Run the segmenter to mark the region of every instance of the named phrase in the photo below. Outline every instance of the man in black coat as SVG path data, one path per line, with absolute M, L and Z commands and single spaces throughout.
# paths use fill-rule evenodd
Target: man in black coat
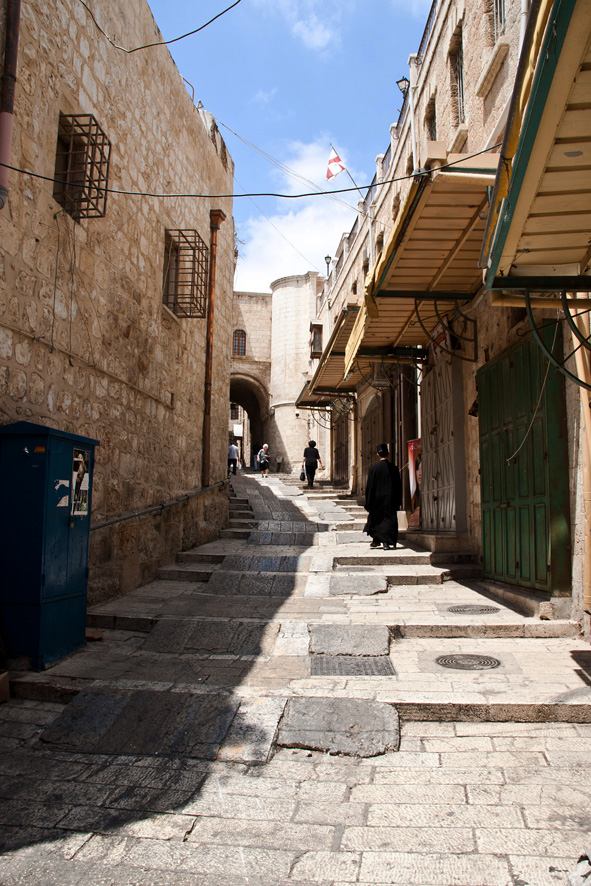
M 378 445 L 377 450 L 380 460 L 369 468 L 365 497 L 365 508 L 368 512 L 368 518 L 364 531 L 372 537 L 371 548 L 378 548 L 382 545 L 384 550 L 396 547 L 398 536 L 397 514 L 402 502 L 402 487 L 399 469 L 388 460 L 388 446 L 385 442 Z

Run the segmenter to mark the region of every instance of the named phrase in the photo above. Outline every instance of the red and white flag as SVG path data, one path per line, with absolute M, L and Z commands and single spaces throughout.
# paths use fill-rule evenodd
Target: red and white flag
M 329 157 L 326 179 L 330 180 L 335 177 L 341 172 L 345 170 L 345 166 L 333 147 Z

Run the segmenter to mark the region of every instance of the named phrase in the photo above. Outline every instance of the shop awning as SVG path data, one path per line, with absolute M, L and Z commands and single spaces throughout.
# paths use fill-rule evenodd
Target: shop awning
M 301 393 L 296 404 L 309 408 L 330 404 L 330 398 L 355 391 L 355 385 L 352 380 L 344 381 L 345 348 L 360 309 L 360 305 L 348 304 L 342 310 L 338 316 L 328 343 L 324 349 L 317 368 L 312 379 Z
M 456 163 L 441 171 L 435 171 L 413 183 L 395 225 L 381 254 L 366 282 L 364 305 L 357 319 L 346 349 L 345 375 L 350 372 L 355 361 L 367 354 L 382 352 L 393 357 L 402 349 L 425 348 L 430 344 L 432 331 L 457 305 L 472 298 L 482 285 L 482 275 L 478 265 L 488 207 L 488 195 L 497 171 L 498 154 L 483 154 Z M 452 155 L 448 160 L 453 160 L 460 155 Z
M 520 61 L 502 153 L 503 160 L 496 180 L 481 262 L 485 269 L 485 283 L 488 289 L 518 289 L 534 291 L 591 291 L 590 263 L 591 258 L 591 0 L 541 0 L 528 26 L 524 55 Z

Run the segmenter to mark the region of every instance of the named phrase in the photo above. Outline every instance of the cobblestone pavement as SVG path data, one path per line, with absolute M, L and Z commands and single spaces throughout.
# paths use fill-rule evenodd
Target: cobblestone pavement
M 309 495 L 282 479 L 244 476 L 235 479 L 232 526 L 222 539 L 182 556 L 157 581 L 89 612 L 89 624 L 103 631 L 103 637 L 43 674 L 11 673 L 14 698 L 0 707 L 0 886 L 222 886 L 348 886 L 354 884 L 421 886 L 565 886 L 580 854 L 589 848 L 591 789 L 591 672 L 589 648 L 569 621 L 546 621 L 514 611 L 477 584 L 466 563 L 443 562 L 405 544 L 394 552 L 370 551 L 359 531 L 361 516 L 354 503 L 315 490 Z M 290 700 L 299 700 L 301 721 L 306 725 L 306 705 L 323 701 L 380 705 L 401 715 L 397 749 L 366 757 L 325 753 L 320 723 L 309 722 L 311 740 L 284 728 Z M 349 740 L 378 727 L 351 712 L 342 726 Z M 471 665 L 496 664 L 484 670 L 441 668 L 437 658 L 468 654 Z M 451 613 L 451 606 L 484 606 L 481 613 Z

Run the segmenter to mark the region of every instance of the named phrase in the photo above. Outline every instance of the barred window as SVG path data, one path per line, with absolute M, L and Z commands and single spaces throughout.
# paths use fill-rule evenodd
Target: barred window
M 462 27 L 460 23 L 454 34 L 450 48 L 451 78 L 451 84 L 452 102 L 454 107 L 456 122 L 457 125 L 465 123 L 465 105 L 464 82 L 463 50 L 462 31 Z
M 235 330 L 233 334 L 233 356 L 244 356 L 246 352 L 246 332 L 243 330 Z
M 506 15 L 505 8 L 505 0 L 494 0 L 494 35 L 495 43 L 505 32 Z
M 85 218 L 104 217 L 106 209 L 109 163 L 111 144 L 93 115 L 59 115 L 53 197 L 76 221 Z
M 230 403 L 230 419 L 237 422 L 240 418 L 240 406 L 234 403 Z
M 163 276 L 163 303 L 177 316 L 183 318 L 205 318 L 207 309 L 208 248 L 196 230 L 188 229 L 170 229 L 165 231 L 165 250 Z

